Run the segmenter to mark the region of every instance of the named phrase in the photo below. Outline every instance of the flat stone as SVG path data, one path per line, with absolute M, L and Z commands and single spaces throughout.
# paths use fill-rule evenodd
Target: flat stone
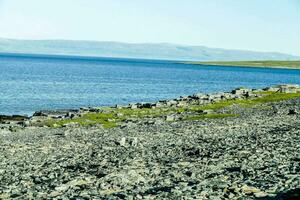
M 243 185 L 245 186 L 241 186 L 243 187 L 241 188 L 243 193 L 248 194 L 259 193 L 262 191 L 260 189 L 246 185 Z
M 176 116 L 174 115 L 170 115 L 166 116 L 166 121 L 168 122 L 172 122 L 176 120 Z
M 120 141 L 120 146 L 121 146 L 125 147 L 126 145 L 126 138 L 124 137 L 122 137 Z
M 254 196 L 257 198 L 261 198 L 269 196 L 268 195 L 268 193 L 262 192 L 256 192 L 258 193 L 254 193 Z
M 171 106 L 179 104 L 178 103 L 178 102 L 174 100 L 169 100 L 171 101 L 167 101 L 166 105 L 167 103 L 167 106 Z

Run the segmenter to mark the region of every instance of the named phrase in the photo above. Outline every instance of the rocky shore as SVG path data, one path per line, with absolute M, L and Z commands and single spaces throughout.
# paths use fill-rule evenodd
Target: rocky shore
M 38 111 L 32 117 L 16 116 L 0 116 L 0 199 L 153 199 L 300 199 L 300 87 L 296 85 L 281 85 L 262 89 L 253 89 L 239 88 L 230 92 L 211 94 L 199 94 L 151 103 L 140 103 L 110 108 L 82 108 L 77 110 L 55 111 Z

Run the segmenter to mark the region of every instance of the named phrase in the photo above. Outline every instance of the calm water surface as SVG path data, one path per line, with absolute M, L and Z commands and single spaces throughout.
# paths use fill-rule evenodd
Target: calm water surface
M 68 57 L 56 56 L 39 56 L 27 55 L 1 54 L 0 59 L 0 114 L 32 114 L 35 110 L 50 109 L 58 109 L 77 108 L 85 106 L 99 106 L 119 104 L 125 104 L 135 102 L 149 102 L 162 99 L 177 97 L 181 95 L 187 95 L 200 92 L 208 92 L 227 91 L 242 86 L 254 88 L 259 88 L 282 83 L 295 83 L 300 84 L 300 70 L 274 69 L 245 68 L 233 67 L 221 67 L 186 65 L 168 61 L 103 58 Z

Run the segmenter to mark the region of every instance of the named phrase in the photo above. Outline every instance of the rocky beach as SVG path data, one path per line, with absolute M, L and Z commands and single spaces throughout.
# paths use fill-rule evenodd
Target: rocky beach
M 296 85 L 282 85 L 259 89 L 238 88 L 232 91 L 212 94 L 197 94 L 151 103 L 137 103 L 112 107 L 99 107 L 52 111 L 38 111 L 32 117 L 22 116 L 0 116 L 0 199 L 112 199 L 255 199 L 269 200 L 290 199 L 300 199 L 300 87 Z

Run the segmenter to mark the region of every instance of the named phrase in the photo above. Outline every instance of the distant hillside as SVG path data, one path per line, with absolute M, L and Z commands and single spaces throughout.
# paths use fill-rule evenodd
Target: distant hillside
M 214 48 L 210 48 L 202 46 L 188 46 L 162 43 L 152 44 L 134 44 L 115 42 L 78 41 L 58 40 L 22 40 L 0 39 L 0 52 L 7 53 L 17 53 L 40 54 L 78 55 L 81 56 L 89 56 L 131 58 L 158 59 L 177 60 L 204 61 L 221 61 L 262 60 L 300 60 L 300 57 L 279 53 L 268 53 L 248 51 L 238 50 L 230 50 Z

